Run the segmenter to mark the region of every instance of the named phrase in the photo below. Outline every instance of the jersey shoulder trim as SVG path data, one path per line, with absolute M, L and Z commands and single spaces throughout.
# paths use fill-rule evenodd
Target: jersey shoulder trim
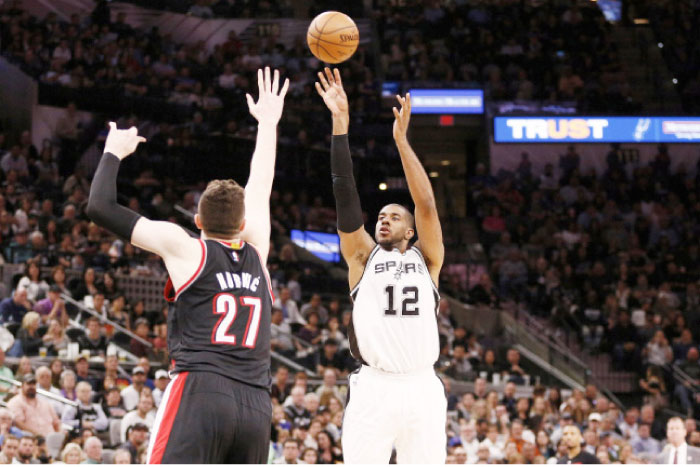
M 178 290 L 173 292 L 174 287 L 170 278 L 169 277 L 164 289 L 164 296 L 167 302 L 175 302 L 182 293 L 200 276 L 206 262 L 207 254 L 207 247 L 206 242 L 199 238 L 199 240 L 202 250 L 199 266 L 195 272 L 186 283 L 181 286 Z
M 359 288 L 364 277 L 364 275 L 368 266 L 371 262 L 373 258 L 381 247 L 378 243 L 371 252 L 366 262 L 364 267 L 363 272 L 359 280 L 355 286 L 350 292 L 350 296 L 354 299 L 355 294 Z
M 247 243 L 255 252 L 260 262 L 261 267 L 263 270 L 266 279 L 268 291 L 270 295 L 273 304 L 275 302 L 275 298 L 272 287 L 272 284 L 266 264 L 263 263 L 260 253 L 257 248 L 251 243 Z
M 411 246 L 411 250 L 415 251 L 422 261 L 426 271 L 429 271 L 424 255 L 422 253 L 419 248 L 414 245 L 415 246 Z M 432 279 L 433 278 L 429 276 L 430 282 L 432 286 L 434 291 L 437 295 L 439 298 L 439 291 L 437 286 Z

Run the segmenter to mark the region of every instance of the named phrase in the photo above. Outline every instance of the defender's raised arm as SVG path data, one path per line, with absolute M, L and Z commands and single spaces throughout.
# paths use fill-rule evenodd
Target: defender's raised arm
M 279 84 L 279 73 L 276 69 L 272 80 L 269 67 L 258 71 L 259 98 L 256 104 L 250 94 L 246 95 L 250 112 L 258 121 L 258 131 L 255 150 L 252 158 L 249 178 L 245 188 L 245 205 L 246 215 L 245 226 L 241 234 L 242 239 L 251 243 L 259 250 L 263 263 L 266 263 L 270 244 L 270 209 L 269 202 L 275 170 L 277 138 L 277 126 L 282 114 L 285 96 L 289 86 L 289 79 L 285 81 L 280 91 Z

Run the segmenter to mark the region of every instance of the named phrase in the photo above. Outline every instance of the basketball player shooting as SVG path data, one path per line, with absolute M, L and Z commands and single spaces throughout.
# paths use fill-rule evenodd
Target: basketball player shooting
M 374 239 L 365 231 L 359 196 L 355 183 L 348 140 L 349 115 L 347 98 L 343 88 L 339 71 L 326 68 L 324 73 L 319 72 L 316 87 L 332 115 L 331 166 L 342 254 L 349 267 L 349 284 L 354 305 L 348 332 L 352 355 L 363 363 L 358 373 L 351 374 L 349 381 L 349 398 L 342 429 L 342 445 L 346 463 L 388 463 L 393 447 L 397 448 L 397 463 L 445 464 L 446 454 L 446 400 L 443 386 L 432 368 L 439 355 L 437 312 L 439 300 L 437 284 L 444 256 L 441 227 L 429 178 L 407 139 L 411 108 L 410 95 L 397 96 L 401 109 L 394 108 L 393 134 L 415 207 L 415 217 L 403 206 L 394 203 L 383 207 L 377 218 Z M 410 246 L 416 230 L 420 239 Z
M 112 121 L 103 154 L 92 183 L 87 213 L 94 222 L 143 249 L 160 255 L 170 276 L 165 294 L 175 304 L 168 316 L 168 341 L 174 376 L 163 396 L 150 437 L 148 453 L 149 463 L 257 463 L 267 463 L 271 419 L 270 384 L 270 330 L 272 295 L 266 264 L 270 243 L 269 199 L 272 186 L 276 154 L 277 130 L 289 81 L 279 89 L 279 73 L 266 68 L 258 71 L 259 100 L 247 95 L 249 111 L 258 120 L 258 131 L 248 182 L 244 189 L 233 180 L 213 180 L 200 197 L 195 223 L 201 231 L 201 239 L 191 238 L 183 228 L 173 223 L 149 220 L 117 203 L 116 182 L 120 162 L 135 151 L 139 143 L 145 142 L 135 128 L 120 131 Z

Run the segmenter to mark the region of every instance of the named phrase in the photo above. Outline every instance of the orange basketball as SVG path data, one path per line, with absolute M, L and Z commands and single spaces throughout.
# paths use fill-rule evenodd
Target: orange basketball
M 314 56 L 323 62 L 334 64 L 340 63 L 350 58 L 356 50 L 359 43 L 359 31 L 353 20 L 348 16 L 340 12 L 332 11 L 327 11 L 316 16 L 311 23 L 307 32 L 307 42 L 310 50 Z

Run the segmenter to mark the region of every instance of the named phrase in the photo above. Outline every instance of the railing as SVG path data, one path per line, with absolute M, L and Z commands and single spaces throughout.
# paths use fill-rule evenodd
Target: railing
M 58 402 L 69 406 L 78 407 L 78 403 L 39 388 L 37 388 L 37 394 L 47 398 Z M 5 377 L 0 375 L 0 382 L 7 383 L 17 387 L 21 387 L 22 383 L 12 378 Z

